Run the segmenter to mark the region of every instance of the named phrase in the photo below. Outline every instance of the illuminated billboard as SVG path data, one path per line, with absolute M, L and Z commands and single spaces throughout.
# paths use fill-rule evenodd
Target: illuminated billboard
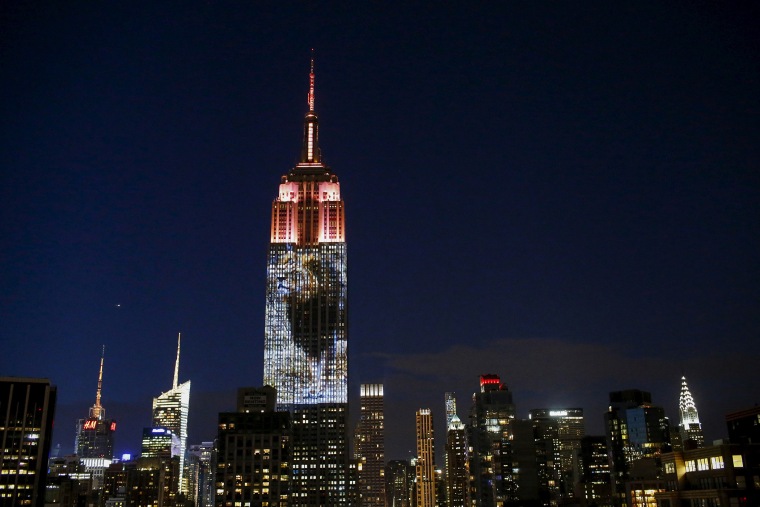
M 267 273 L 264 383 L 276 387 L 278 406 L 323 403 L 347 403 L 347 332 L 346 311 L 347 291 L 346 268 L 346 245 L 343 241 L 306 246 L 298 246 L 291 243 L 274 243 L 270 245 Z

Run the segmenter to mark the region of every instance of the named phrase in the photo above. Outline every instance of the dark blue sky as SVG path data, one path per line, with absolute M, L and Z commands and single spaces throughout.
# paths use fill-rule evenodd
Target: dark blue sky
M 103 405 L 120 423 L 117 451 L 138 451 L 141 428 L 150 424 L 151 398 L 171 387 L 177 331 L 184 333 L 180 381 L 192 379 L 190 443 L 213 439 L 217 411 L 233 409 L 235 388 L 262 382 L 265 262 L 271 206 L 280 178 L 298 159 L 307 94 L 309 49 L 317 51 L 317 103 L 323 158 L 339 176 L 348 210 L 351 390 L 356 395 L 360 382 L 385 382 L 389 458 L 407 457 L 414 444 L 414 410 L 430 406 L 443 435 L 443 392 L 456 391 L 463 420 L 481 373 L 499 373 L 513 391 L 520 418 L 536 407 L 583 406 L 590 433 L 600 433 L 609 391 L 635 387 L 649 390 L 675 421 L 680 374 L 686 373 L 709 439 L 725 436 L 724 413 L 760 403 L 760 234 L 760 16 L 756 3 L 711 4 L 638 2 L 432 4 L 376 3 L 62 3 L 5 2 L 0 7 L 0 339 L 0 375 L 47 376 L 60 388 L 55 440 L 66 453 L 73 447 L 74 423 L 94 402 L 101 343 L 106 345 Z

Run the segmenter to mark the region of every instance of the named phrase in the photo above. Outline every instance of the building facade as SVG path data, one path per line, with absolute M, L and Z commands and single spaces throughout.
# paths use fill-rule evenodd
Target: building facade
M 178 503 L 178 488 L 179 458 L 175 457 L 140 457 L 133 461 L 113 463 L 105 472 L 102 499 L 103 504 L 107 506 L 132 506 L 175 507 Z
M 358 487 L 360 504 L 364 507 L 385 507 L 385 479 L 384 475 L 385 463 L 383 384 L 360 384 L 360 416 L 355 437 L 355 457 L 358 461 Z
M 704 506 L 715 507 L 746 507 L 760 505 L 760 444 L 723 444 L 663 454 L 661 458 L 665 490 L 653 493 L 658 507 Z
M 47 379 L 10 377 L 0 377 L 0 505 L 27 505 L 41 507 L 45 504 L 45 491 L 57 390 Z
M 209 441 L 198 444 L 189 445 L 186 463 L 185 473 L 188 486 L 187 500 L 193 503 L 197 507 L 210 507 L 214 506 L 216 458 L 216 451 L 214 442 Z
M 411 507 L 414 505 L 413 500 L 414 484 L 416 472 L 414 467 L 408 460 L 390 460 L 385 468 L 386 488 L 386 493 L 387 507 Z
M 219 507 L 259 506 L 280 507 L 292 505 L 289 501 L 291 482 L 291 422 L 290 413 L 286 411 L 271 412 L 240 412 L 220 413 L 217 440 L 218 451 L 217 456 L 215 504 Z
M 437 487 L 436 482 L 434 440 L 433 419 L 431 410 L 421 408 L 416 413 L 416 447 L 417 451 L 416 462 L 416 507 L 436 507 L 436 493 Z
M 662 407 L 652 405 L 651 393 L 635 389 L 611 392 L 609 396 L 610 402 L 608 410 L 604 415 L 610 461 L 612 467 L 613 505 L 626 505 L 626 484 L 634 476 L 648 477 L 656 474 L 656 470 L 650 473 L 639 472 L 632 474 L 633 469 L 643 470 L 664 452 L 670 451 L 670 435 L 669 422 Z
M 757 405 L 752 408 L 730 413 L 725 416 L 727 426 L 728 436 L 731 443 L 760 444 L 760 406 Z
M 498 375 L 487 374 L 480 377 L 480 391 L 473 395 L 469 441 L 471 450 L 470 459 L 470 470 L 473 480 L 473 502 L 482 507 L 497 507 L 518 499 L 515 473 L 513 469 L 512 447 L 513 433 L 512 425 L 516 412 L 511 393 Z
M 181 341 L 181 333 L 178 337 L 174 375 L 172 388 L 153 399 L 153 427 L 169 429 L 178 439 L 178 447 L 174 449 L 179 460 L 179 469 L 178 482 L 181 493 L 186 492 L 186 485 L 184 479 L 184 469 L 185 453 L 187 442 L 187 428 L 189 409 L 191 383 L 189 380 L 181 384 L 179 382 L 180 347 Z
M 583 409 L 579 408 L 568 408 L 564 409 L 534 409 L 529 412 L 529 418 L 533 422 L 539 484 L 539 496 L 546 504 L 554 506 L 559 504 L 562 500 L 575 497 L 574 486 L 573 467 L 576 455 L 581 446 L 581 440 L 585 433 Z
M 576 495 L 581 501 L 583 505 L 594 505 L 600 507 L 609 507 L 611 503 L 611 477 L 608 453 L 607 440 L 605 436 L 585 436 L 581 441 L 580 448 L 577 455 Z
M 273 201 L 270 241 L 268 256 L 265 316 L 264 371 L 263 383 L 277 389 L 277 409 L 290 411 L 293 417 L 292 470 L 291 505 L 348 505 L 351 497 L 351 488 L 347 427 L 348 407 L 348 389 L 347 264 L 343 201 L 337 176 L 323 162 L 318 142 L 319 127 L 315 107 L 314 80 L 314 61 L 312 57 L 307 113 L 305 117 L 302 151 L 299 163 L 282 177 L 277 198 Z

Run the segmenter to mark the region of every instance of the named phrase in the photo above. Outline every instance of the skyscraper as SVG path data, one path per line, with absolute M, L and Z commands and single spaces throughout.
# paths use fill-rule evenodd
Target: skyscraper
M 611 500 L 610 468 L 608 456 L 607 440 L 605 436 L 586 436 L 581 439 L 581 444 L 577 455 L 578 465 L 578 475 L 576 479 L 578 486 L 578 494 L 586 505 L 608 505 Z
M 289 497 L 291 481 L 290 453 L 291 445 L 290 435 L 291 427 L 290 413 L 283 411 L 262 411 L 244 412 L 220 412 L 217 439 L 218 455 L 217 459 L 215 505 L 219 507 L 234 507 L 243 505 L 253 507 L 267 507 L 289 506 Z
M 517 491 L 513 467 L 512 450 L 513 430 L 512 425 L 516 412 L 511 393 L 498 375 L 487 374 L 480 377 L 480 392 L 474 394 L 470 430 L 470 446 L 472 450 L 470 472 L 473 477 L 473 501 L 478 505 L 484 507 L 496 507 L 517 499 Z
M 212 507 L 214 504 L 215 486 L 216 452 L 214 442 L 208 441 L 200 444 L 190 445 L 188 449 L 188 459 L 185 465 L 185 474 L 188 484 L 187 500 L 194 503 L 197 507 Z
M 470 506 L 468 448 L 465 426 L 455 412 L 447 429 L 445 454 L 446 462 L 446 481 L 447 503 L 448 507 L 465 507 Z
M 282 177 L 277 198 L 273 201 L 270 242 L 267 264 L 263 385 L 273 386 L 277 392 L 277 409 L 290 411 L 293 415 L 292 463 L 293 467 L 291 505 L 346 505 L 349 501 L 349 459 L 347 441 L 348 387 L 347 334 L 347 282 L 344 208 L 337 176 L 323 163 L 318 141 L 318 122 L 315 110 L 315 86 L 314 61 L 312 57 L 302 149 L 299 163 Z
M 362 507 L 385 507 L 385 479 L 384 475 L 385 457 L 383 384 L 360 384 L 360 418 L 357 428 L 355 443 L 355 457 L 359 460 L 360 468 L 358 474 L 360 501 Z
M 77 420 L 77 432 L 75 442 L 75 452 L 81 458 L 104 458 L 109 460 L 113 458 L 114 440 L 114 435 L 116 428 L 116 421 L 105 418 L 105 409 L 101 404 L 104 356 L 105 347 L 103 347 L 100 364 L 95 404 L 90 408 L 88 418 Z
M 700 448 L 704 446 L 704 436 L 695 403 L 687 384 L 685 376 L 682 376 L 681 383 L 681 389 L 679 399 L 679 406 L 680 420 L 679 431 L 683 443 L 684 449 Z
M 412 507 L 412 503 L 415 473 L 415 467 L 407 460 L 392 460 L 387 463 L 385 470 L 386 484 L 386 498 L 388 507 Z
M 446 429 L 448 429 L 453 419 L 457 415 L 456 400 L 456 396 L 454 392 L 446 392 L 445 395 L 446 424 Z
M 529 417 L 533 423 L 538 469 L 540 498 L 548 501 L 550 505 L 557 505 L 561 500 L 574 496 L 573 464 L 585 431 L 583 413 L 583 408 L 568 408 L 551 410 L 547 409 L 534 409 L 529 412 Z
M 434 440 L 433 423 L 433 417 L 430 409 L 425 409 L 421 408 L 416 413 L 416 447 L 417 451 L 416 468 L 416 507 L 435 507 L 436 503 L 436 486 Z
M 32 378 L 2 377 L 0 381 L 0 447 L 0 505 L 7 506 L 27 505 L 37 507 L 45 506 L 45 490 L 57 389 L 46 379 Z
M 187 381 L 181 384 L 178 383 L 179 374 L 181 334 L 178 334 L 177 352 L 173 382 L 172 388 L 153 399 L 153 428 L 166 428 L 179 438 L 179 447 L 176 451 L 179 458 L 179 492 L 186 492 L 186 486 L 183 479 L 186 444 L 187 440 L 187 427 L 191 381 Z
M 625 501 L 625 484 L 630 478 L 630 473 L 633 463 L 643 459 L 659 457 L 660 453 L 669 451 L 669 422 L 662 407 L 652 405 L 651 393 L 634 389 L 612 392 L 609 395 L 610 402 L 609 409 L 604 415 L 610 459 L 612 466 L 612 479 L 616 503 Z

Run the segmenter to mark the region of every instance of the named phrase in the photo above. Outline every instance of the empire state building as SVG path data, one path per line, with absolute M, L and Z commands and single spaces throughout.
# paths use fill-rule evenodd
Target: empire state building
M 277 409 L 290 411 L 292 415 L 292 471 L 290 504 L 295 506 L 348 505 L 351 500 L 349 492 L 349 460 L 347 442 L 348 391 L 347 332 L 347 271 L 344 208 L 337 176 L 323 163 L 319 146 L 319 126 L 315 108 L 315 88 L 314 61 L 312 57 L 307 112 L 304 119 L 303 142 L 300 162 L 281 178 L 278 194 L 272 205 L 271 235 L 267 263 L 264 370 L 263 383 L 277 388 Z

